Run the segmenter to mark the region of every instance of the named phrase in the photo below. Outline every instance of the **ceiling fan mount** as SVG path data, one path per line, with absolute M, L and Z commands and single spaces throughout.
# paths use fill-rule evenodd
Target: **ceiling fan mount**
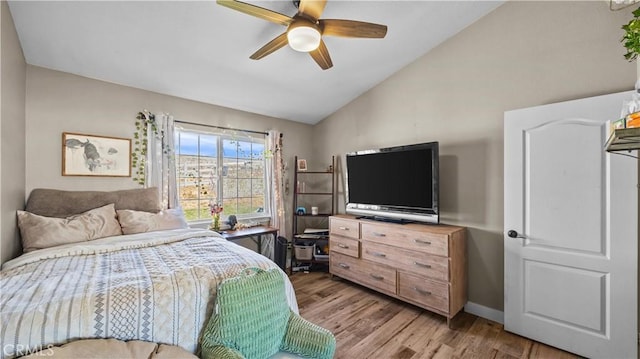
M 356 38 L 384 38 L 388 28 L 384 25 L 352 20 L 332 19 L 320 19 L 327 0 L 291 0 L 298 9 L 297 14 L 292 17 L 254 5 L 235 0 L 217 0 L 217 3 L 230 8 L 280 25 L 287 26 L 287 30 L 275 38 L 251 55 L 250 58 L 256 60 L 260 59 L 287 45 L 297 51 L 308 52 L 317 64 L 325 71 L 333 66 L 328 50 L 322 39 L 323 36 L 332 36 Z

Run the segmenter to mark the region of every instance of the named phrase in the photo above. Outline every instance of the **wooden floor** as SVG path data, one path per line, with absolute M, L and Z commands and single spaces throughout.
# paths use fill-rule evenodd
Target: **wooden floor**
M 295 273 L 290 278 L 295 289 L 301 314 L 304 318 L 333 332 L 337 340 L 336 358 L 352 359 L 365 358 L 397 359 L 424 358 L 577 358 L 577 356 L 504 331 L 503 325 L 463 312 L 459 313 L 453 320 L 452 329 L 448 328 L 444 317 L 429 312 L 336 277 L 331 279 L 328 273 L 311 272 L 313 273 Z

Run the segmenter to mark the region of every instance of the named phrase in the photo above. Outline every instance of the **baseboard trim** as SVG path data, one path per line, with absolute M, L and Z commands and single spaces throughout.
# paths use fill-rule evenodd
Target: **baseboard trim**
M 483 318 L 497 322 L 504 325 L 504 312 L 469 301 L 464 307 L 465 312 L 476 315 Z

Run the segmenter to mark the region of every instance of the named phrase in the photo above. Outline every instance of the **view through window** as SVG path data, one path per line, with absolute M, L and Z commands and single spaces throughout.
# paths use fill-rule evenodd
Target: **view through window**
M 249 218 L 268 217 L 265 165 L 265 135 L 238 136 L 237 134 L 227 134 L 223 130 L 207 132 L 182 129 L 176 129 L 176 163 L 180 202 L 188 221 L 211 220 L 209 203 L 218 203 L 224 207 L 223 216 L 235 215 L 239 218 Z

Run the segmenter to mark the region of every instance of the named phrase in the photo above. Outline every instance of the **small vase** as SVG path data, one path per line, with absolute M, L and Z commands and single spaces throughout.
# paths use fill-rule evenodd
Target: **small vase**
M 210 227 L 211 230 L 218 232 L 220 231 L 220 216 L 219 214 L 215 214 L 213 217 L 213 221 L 211 226 Z

